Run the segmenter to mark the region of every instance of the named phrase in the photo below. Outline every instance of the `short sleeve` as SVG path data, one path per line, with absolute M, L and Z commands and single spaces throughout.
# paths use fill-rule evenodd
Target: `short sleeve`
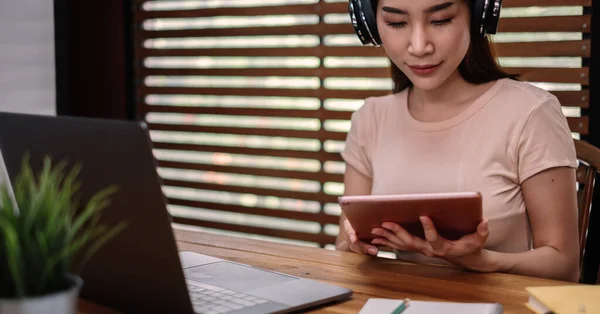
M 519 183 L 523 182 L 532 176 L 547 169 L 557 167 L 570 167 L 577 168 L 577 159 L 573 139 L 566 118 L 562 112 L 561 106 L 556 96 L 550 95 L 543 100 L 530 114 L 521 134 L 518 143 L 518 167 Z
M 375 125 L 373 115 L 373 105 L 368 97 L 361 107 L 352 114 L 350 130 L 347 135 L 344 147 L 341 153 L 342 157 L 348 166 L 349 164 L 362 174 L 370 178 L 373 178 L 372 161 L 373 148 L 375 137 Z

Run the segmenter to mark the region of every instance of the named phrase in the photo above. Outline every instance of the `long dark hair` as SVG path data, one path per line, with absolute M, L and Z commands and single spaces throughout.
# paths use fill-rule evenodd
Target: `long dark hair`
M 510 74 L 504 71 L 497 62 L 496 54 L 494 50 L 493 44 L 487 36 L 483 37 L 471 30 L 470 45 L 466 54 L 458 68 L 460 75 L 468 82 L 474 84 L 480 84 L 485 83 L 499 79 L 506 78 L 518 79 L 518 74 Z M 408 78 L 392 61 L 391 64 L 391 71 L 393 82 L 393 93 L 397 93 L 402 91 L 407 88 L 412 86 L 412 82 Z M 378 0 L 371 0 L 374 12 L 376 12 Z M 464 0 L 471 10 L 473 0 Z

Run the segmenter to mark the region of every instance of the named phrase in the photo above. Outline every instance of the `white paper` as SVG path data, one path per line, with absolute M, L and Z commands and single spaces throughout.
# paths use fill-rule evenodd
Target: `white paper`
M 391 313 L 403 303 L 403 300 L 385 299 L 369 298 L 366 303 L 358 314 L 378 314 Z
M 410 300 L 408 308 L 401 314 L 416 314 L 433 313 L 454 314 L 502 314 L 503 310 L 502 305 L 495 303 L 470 303 L 418 301 Z M 358 314 L 382 314 L 391 313 L 404 301 L 400 299 L 393 299 L 371 298 L 368 300 Z

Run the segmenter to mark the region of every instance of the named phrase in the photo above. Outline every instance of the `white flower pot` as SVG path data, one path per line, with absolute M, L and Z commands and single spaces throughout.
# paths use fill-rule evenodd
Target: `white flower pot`
M 78 301 L 79 293 L 83 283 L 80 277 L 74 276 L 69 276 L 72 280 L 72 284 L 70 289 L 50 294 L 37 297 L 31 297 L 12 299 L 4 299 L 0 298 L 0 314 L 37 314 L 41 313 L 48 314 L 77 314 L 78 310 Z

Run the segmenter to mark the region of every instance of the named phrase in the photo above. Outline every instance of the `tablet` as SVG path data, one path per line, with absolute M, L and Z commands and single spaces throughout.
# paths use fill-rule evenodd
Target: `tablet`
M 465 235 L 476 232 L 478 224 L 482 221 L 482 195 L 478 192 L 452 192 L 446 193 L 408 194 L 392 195 L 372 195 L 342 196 L 338 198 L 339 205 L 357 234 L 357 238 L 363 241 L 369 241 L 378 236 L 370 232 L 375 227 L 380 227 L 383 222 L 394 222 L 400 225 L 413 235 L 425 239 L 423 228 L 419 216 L 427 216 L 432 219 L 438 233 L 444 238 L 450 240 L 456 240 Z

